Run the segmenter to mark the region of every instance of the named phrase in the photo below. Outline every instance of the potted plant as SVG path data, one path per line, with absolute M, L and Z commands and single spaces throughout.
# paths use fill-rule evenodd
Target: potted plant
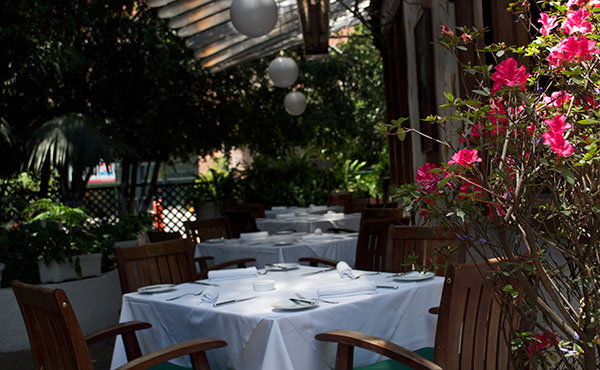
M 23 225 L 30 236 L 30 246 L 38 255 L 38 264 L 41 282 L 55 282 L 91 276 L 99 276 L 101 272 L 102 253 L 100 253 L 100 243 L 88 229 L 89 216 L 80 208 L 72 208 L 48 199 L 41 199 L 31 203 L 25 211 L 28 219 Z

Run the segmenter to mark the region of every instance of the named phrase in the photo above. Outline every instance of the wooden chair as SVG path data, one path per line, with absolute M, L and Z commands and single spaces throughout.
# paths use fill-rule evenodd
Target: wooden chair
M 250 212 L 254 218 L 266 218 L 265 209 L 265 205 L 258 203 L 237 203 L 235 204 L 231 204 L 228 208 L 229 210 L 246 211 Z
M 152 230 L 146 232 L 148 239 L 150 243 L 154 243 L 181 239 L 181 234 L 178 232 L 167 232 Z
M 377 198 L 352 198 L 349 200 L 344 202 L 344 214 L 356 213 L 360 213 L 366 209 L 373 206 L 378 205 L 379 203 Z
M 411 256 L 417 256 L 417 264 L 423 266 L 427 266 L 439 276 L 444 276 L 446 265 L 450 262 L 464 262 L 465 258 L 465 253 L 458 240 L 455 233 L 450 230 L 423 226 L 403 226 L 391 226 L 388 235 L 387 259 L 389 262 L 389 267 L 392 271 L 401 272 L 409 271 L 413 268 L 409 262 Z
M 345 203 L 351 200 L 353 196 L 353 192 L 338 192 L 329 195 L 327 205 L 330 206 L 344 206 Z
M 198 274 L 194 263 L 194 246 L 184 239 L 178 240 L 147 244 L 133 247 L 115 249 L 122 293 L 132 292 L 143 286 L 168 283 L 177 284 L 197 280 Z
M 335 370 L 352 370 L 354 347 L 360 347 L 380 354 L 417 370 L 430 369 L 458 370 L 463 369 L 511 369 L 510 352 L 510 337 L 507 333 L 510 323 L 515 321 L 502 313 L 500 304 L 491 293 L 491 282 L 482 276 L 491 270 L 486 260 L 481 263 L 450 264 L 444 285 L 439 313 L 432 361 L 419 356 L 415 353 L 381 338 L 350 330 L 336 330 L 315 335 L 317 340 L 338 343 Z
M 148 323 L 140 322 L 132 322 L 122 323 L 100 331 L 84 336 L 73 309 L 64 291 L 60 289 L 52 289 L 36 286 L 14 281 L 12 287 L 19 305 L 29 337 L 35 370 L 92 370 L 94 366 L 87 346 L 117 335 L 122 335 L 126 353 L 129 363 L 119 368 L 121 370 L 147 369 L 180 356 L 189 355 L 195 370 L 206 370 L 210 369 L 205 352 L 206 350 L 223 347 L 227 345 L 225 341 L 211 338 L 200 338 L 171 346 L 150 354 L 142 356 L 135 332 L 152 326 Z
M 229 261 L 210 267 L 206 265 L 206 260 L 213 259 L 211 255 L 194 259 L 195 246 L 183 239 L 181 240 L 147 244 L 139 246 L 124 248 L 115 248 L 121 288 L 123 293 L 133 292 L 143 286 L 159 284 L 178 284 L 206 278 L 209 270 L 216 270 L 235 265 L 240 268 L 245 268 L 247 263 L 255 262 L 255 258 L 246 258 Z M 193 263 L 199 261 L 201 268 L 199 273 Z
M 251 232 L 255 232 L 259 231 L 257 227 L 255 218 L 252 216 L 251 212 L 242 210 L 229 210 L 224 212 L 228 220 L 230 225 L 233 238 L 239 238 L 241 233 Z
M 387 255 L 388 231 L 391 226 L 407 222 L 402 213 L 392 212 L 392 210 L 388 210 L 380 213 L 378 218 L 374 214 L 369 217 L 362 217 L 358 236 L 355 263 L 355 269 L 377 271 L 400 272 L 394 270 L 392 266 L 386 261 Z M 316 266 L 320 264 L 336 266 L 338 261 L 316 257 L 303 257 L 298 260 L 304 262 L 308 262 L 312 266 Z
M 232 234 L 228 219 L 224 216 L 219 218 L 204 219 L 193 221 L 186 221 L 184 222 L 187 238 L 194 243 L 199 243 L 210 239 L 219 238 L 231 238 Z

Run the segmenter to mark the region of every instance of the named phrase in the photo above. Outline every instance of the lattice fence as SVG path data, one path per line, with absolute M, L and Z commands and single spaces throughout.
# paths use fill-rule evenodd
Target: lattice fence
M 158 184 L 152 207 L 149 211 L 154 214 L 154 227 L 166 231 L 178 231 L 184 235 L 183 222 L 187 220 L 195 220 L 195 216 L 190 210 L 192 205 L 186 201 L 187 194 L 193 187 L 193 182 L 188 183 Z M 118 221 L 119 201 L 119 186 L 100 187 L 88 188 L 83 199 L 83 205 L 90 216 L 102 222 L 114 223 Z M 2 224 L 9 222 L 19 222 L 19 216 L 15 209 L 20 209 L 29 201 L 40 197 L 37 193 L 28 191 L 21 188 L 7 185 L 0 188 L 0 206 L 2 211 L 0 220 Z M 59 200 L 59 195 L 55 194 L 51 198 Z

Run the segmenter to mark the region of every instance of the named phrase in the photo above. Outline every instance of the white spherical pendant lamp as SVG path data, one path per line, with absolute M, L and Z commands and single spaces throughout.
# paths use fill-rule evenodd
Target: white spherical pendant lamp
M 298 77 L 298 67 L 295 61 L 291 58 L 283 56 L 279 56 L 272 61 L 269 65 L 268 69 L 270 78 L 273 82 L 275 86 L 283 88 L 287 88 L 293 85 L 296 81 Z
M 235 28 L 241 33 L 250 37 L 259 37 L 265 35 L 271 31 L 277 22 L 278 7 L 274 0 L 233 0 L 230 9 L 230 18 Z
M 306 98 L 303 93 L 299 92 L 289 92 L 285 97 L 284 102 L 285 110 L 290 114 L 295 116 L 300 115 L 305 111 L 307 104 Z

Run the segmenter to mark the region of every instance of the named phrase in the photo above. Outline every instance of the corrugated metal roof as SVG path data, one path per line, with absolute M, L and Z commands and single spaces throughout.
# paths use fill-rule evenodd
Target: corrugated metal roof
M 243 62 L 262 57 L 273 53 L 302 43 L 302 32 L 298 14 L 298 8 L 296 0 L 276 0 L 278 5 L 278 21 L 273 30 L 264 36 L 256 38 L 250 38 L 238 32 L 233 26 L 230 20 L 229 11 L 231 0 L 148 0 L 147 4 L 151 7 L 158 8 L 158 17 L 169 19 L 168 26 L 176 30 L 180 37 L 186 38 L 186 46 L 194 50 L 194 57 L 200 60 L 202 66 L 213 71 L 219 71 Z M 366 17 L 369 0 L 333 0 L 330 5 L 330 32 L 334 32 L 359 23 L 359 21 L 352 13 L 359 12 Z

